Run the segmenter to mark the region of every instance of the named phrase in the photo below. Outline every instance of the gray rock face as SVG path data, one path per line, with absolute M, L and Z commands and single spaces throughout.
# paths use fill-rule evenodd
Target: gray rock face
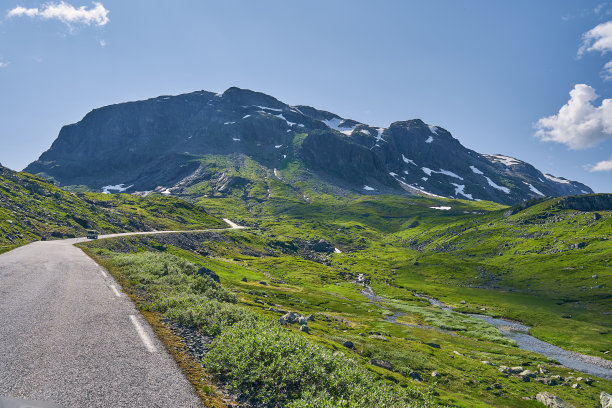
M 600 397 L 601 408 L 612 408 L 612 395 L 609 394 L 605 392 L 601 392 Z
M 530 198 L 593 193 L 590 188 L 580 183 L 544 174 L 525 162 L 502 155 L 484 155 L 465 148 L 444 128 L 428 125 L 419 119 L 395 122 L 386 128 L 377 128 L 306 106 L 289 106 L 268 95 L 238 88 L 230 88 L 222 94 L 202 91 L 176 96 L 163 96 L 143 101 L 124 103 L 93 110 L 77 123 L 63 127 L 50 149 L 27 167 L 26 171 L 51 177 L 62 185 L 83 185 L 98 191 L 107 186 L 121 186 L 107 191 L 143 192 L 153 190 L 176 194 L 201 181 L 213 181 L 221 194 L 244 186 L 249 180 L 200 166 L 198 158 L 209 155 L 234 155 L 239 162 L 245 155 L 270 169 L 278 168 L 287 156 L 300 161 L 312 176 L 345 189 L 367 194 L 391 193 L 400 194 L 432 194 L 453 198 L 490 200 L 506 204 L 514 204 Z M 600 209 L 608 204 L 601 202 L 587 208 Z M 364 190 L 366 184 L 374 189 Z
M 573 406 L 569 404 L 557 396 L 549 392 L 541 392 L 536 395 L 536 400 L 540 402 L 549 408 L 573 408 Z

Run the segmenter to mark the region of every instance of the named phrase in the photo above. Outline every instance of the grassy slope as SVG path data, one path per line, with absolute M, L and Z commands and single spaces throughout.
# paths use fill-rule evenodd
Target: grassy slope
M 534 326 L 534 334 L 565 347 L 600 356 L 609 346 L 609 315 L 602 313 L 609 301 L 602 290 L 581 288 L 596 270 L 598 284 L 607 284 L 609 276 L 605 265 L 596 267 L 611 249 L 594 238 L 610 233 L 610 214 L 601 211 L 602 219 L 595 221 L 591 214 L 572 211 L 556 211 L 541 224 L 528 224 L 551 206 L 533 207 L 510 217 L 504 216 L 503 207 L 494 204 L 419 198 L 377 197 L 343 198 L 311 194 L 311 202 L 292 198 L 285 200 L 273 193 L 270 199 L 251 204 L 240 196 L 225 197 L 223 206 L 217 199 L 201 199 L 201 203 L 243 222 L 258 225 L 255 230 L 223 232 L 224 240 L 213 236 L 201 240 L 190 251 L 174 246 L 171 242 L 163 243 L 163 250 L 213 270 L 222 278 L 222 283 L 236 292 L 241 303 L 257 313 L 274 319 L 280 315 L 268 310 L 269 306 L 318 316 L 311 326 L 310 339 L 356 358 L 372 370 L 390 379 L 404 382 L 412 371 L 420 372 L 427 384 L 437 382 L 442 399 L 458 406 L 533 406 L 533 402 L 520 399 L 543 390 L 551 391 L 580 406 L 594 405 L 599 391 L 611 387 L 609 382 L 599 381 L 581 391 L 506 378 L 493 367 L 479 362 L 485 360 L 500 365 L 544 366 L 556 374 L 568 376 L 568 371 L 539 356 L 522 351 L 505 343 L 491 327 L 443 313 L 412 295 L 412 291 L 430 294 L 454 305 L 465 299 L 464 310 L 490 313 L 515 318 Z M 324 238 L 344 252 L 314 259 L 301 250 L 286 250 L 301 239 L 316 240 Z M 359 272 L 370 276 L 375 292 L 386 297 L 385 310 L 371 303 L 360 293 L 361 287 L 351 282 Z M 575 226 L 583 229 L 580 241 L 592 242 L 582 250 L 568 250 L 568 245 L 575 242 Z M 392 361 L 394 373 L 368 364 L 370 357 Z M 393 324 L 384 320 L 385 316 L 400 311 L 405 313 L 398 321 L 423 328 Z M 558 253 L 551 250 L 526 252 L 526 248 L 546 246 L 558 242 Z M 574 279 L 556 284 L 560 267 L 564 274 L 575 274 Z M 351 352 L 340 345 L 347 339 L 355 343 L 357 351 Z M 567 256 L 574 257 L 575 269 L 564 269 Z M 452 205 L 451 211 L 430 209 L 441 205 Z M 368 337 L 377 333 L 384 333 L 387 341 Z M 433 370 L 441 372 L 440 380 L 429 377 Z M 515 265 L 505 256 L 526 261 Z M 424 343 L 439 343 L 439 350 Z M 496 383 L 502 384 L 501 392 L 492 386 Z M 158 242 L 148 248 L 160 248 Z M 134 246 L 148 247 L 141 242 Z
M 125 194 L 117 195 L 109 195 L 90 193 L 77 194 L 66 192 L 39 178 L 25 173 L 17 173 L 4 169 L 0 174 L 0 253 L 22 244 L 43 238 L 51 239 L 65 237 L 84 236 L 87 229 L 92 227 L 103 233 L 128 231 L 172 229 L 176 230 L 226 226 L 223 222 L 212 216 L 200 208 L 177 199 L 165 197 L 154 197 L 142 198 Z

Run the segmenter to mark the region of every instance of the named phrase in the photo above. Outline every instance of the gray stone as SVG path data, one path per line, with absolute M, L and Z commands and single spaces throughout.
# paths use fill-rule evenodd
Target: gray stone
M 514 366 L 516 367 L 511 367 L 508 369 L 510 374 L 519 374 L 524 371 L 523 367 L 521 366 Z
M 536 395 L 536 400 L 544 405 L 549 408 L 575 408 L 557 396 L 549 392 L 541 392 Z
M 600 395 L 600 398 L 601 408 L 612 408 L 612 395 L 602 391 Z
M 300 327 L 300 331 L 302 331 L 306 333 L 309 333 L 309 327 L 306 325 L 301 325 Z
M 351 349 L 355 349 L 355 347 L 353 343 L 350 341 L 348 340 L 343 343 L 344 348 L 345 347 Z
M 431 374 L 432 377 L 439 378 L 441 377 L 441 374 L 437 371 L 433 371 Z
M 383 368 L 387 370 L 392 371 L 393 369 L 393 365 L 389 362 L 384 360 L 376 359 L 370 359 L 369 361 L 372 365 Z
M 420 382 L 424 380 L 423 379 L 421 375 L 417 372 L 415 371 L 411 371 L 408 376 L 413 379 Z

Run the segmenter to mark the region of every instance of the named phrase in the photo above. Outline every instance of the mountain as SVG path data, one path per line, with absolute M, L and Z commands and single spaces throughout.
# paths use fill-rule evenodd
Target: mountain
M 290 106 L 262 93 L 233 87 L 220 94 L 202 91 L 176 96 L 162 96 L 148 100 L 117 104 L 93 110 L 78 123 L 64 126 L 49 150 L 24 170 L 43 176 L 69 188 L 111 192 L 160 192 L 166 194 L 182 194 L 206 182 L 216 195 L 241 188 L 247 196 L 256 182 L 265 182 L 272 174 L 295 189 L 301 188 L 289 177 L 282 177 L 282 169 L 301 169 L 301 178 L 315 184 L 331 186 L 336 190 L 365 194 L 420 194 L 472 200 L 488 200 L 506 204 L 514 204 L 534 197 L 588 194 L 593 191 L 583 184 L 543 173 L 526 162 L 502 155 L 485 155 L 466 148 L 445 129 L 427 124 L 418 119 L 394 122 L 386 128 L 378 128 L 307 106 Z M 234 177 L 229 174 L 251 162 L 257 163 L 259 176 L 254 178 Z M 230 157 L 229 164 L 221 165 L 210 157 Z

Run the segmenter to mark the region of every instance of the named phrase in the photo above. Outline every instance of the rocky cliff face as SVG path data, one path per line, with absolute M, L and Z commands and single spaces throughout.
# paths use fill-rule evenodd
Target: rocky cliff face
M 462 146 L 447 130 L 416 120 L 395 122 L 386 128 L 377 128 L 306 106 L 289 106 L 268 95 L 231 87 L 221 95 L 204 91 L 179 96 L 163 96 L 152 99 L 109 106 L 92 111 L 76 124 L 65 126 L 52 146 L 24 170 L 49 177 L 64 186 L 83 185 L 93 190 L 137 192 L 155 190 L 170 193 L 177 184 L 183 187 L 196 184 L 204 179 L 221 178 L 223 174 L 203 170 L 199 158 L 212 155 L 240 155 L 248 157 L 269 169 L 280 168 L 289 161 L 297 161 L 311 172 L 313 178 L 364 194 L 390 193 L 435 195 L 472 200 L 490 200 L 510 205 L 534 197 L 593 193 L 590 188 L 580 183 L 542 173 L 529 164 L 503 155 L 483 155 Z

